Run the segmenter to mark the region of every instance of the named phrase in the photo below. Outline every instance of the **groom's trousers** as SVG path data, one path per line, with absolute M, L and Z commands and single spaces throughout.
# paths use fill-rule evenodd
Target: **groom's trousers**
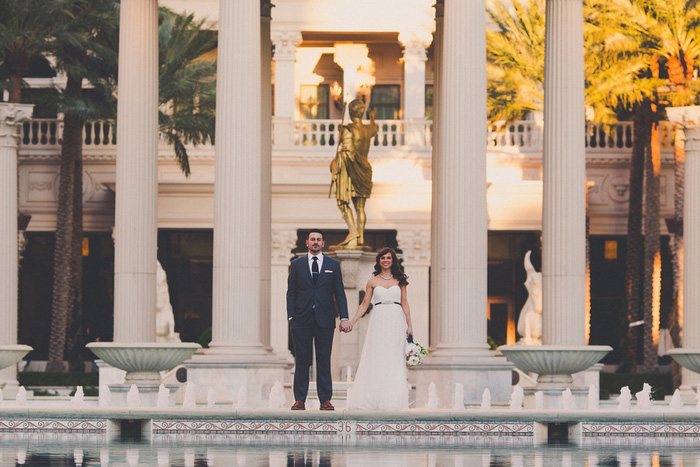
M 313 361 L 313 350 L 315 346 L 316 358 L 316 380 L 319 402 L 329 401 L 332 397 L 331 362 L 331 352 L 335 328 L 322 328 L 315 322 L 307 324 L 297 323 L 293 319 L 291 325 L 295 359 L 295 370 L 293 388 L 295 400 L 306 401 L 309 383 L 309 370 Z

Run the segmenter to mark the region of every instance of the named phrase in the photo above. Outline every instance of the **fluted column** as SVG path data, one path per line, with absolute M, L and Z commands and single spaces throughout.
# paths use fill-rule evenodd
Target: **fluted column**
M 435 229 L 440 218 L 440 205 L 438 196 L 437 181 L 439 177 L 440 158 L 439 145 L 440 141 L 439 134 L 440 127 L 438 110 L 441 106 L 442 99 L 441 94 L 440 77 L 442 73 L 442 52 L 444 17 L 444 0 L 437 0 L 435 6 L 435 19 L 434 56 L 434 78 L 432 141 L 432 158 L 431 179 L 432 183 L 431 204 L 431 264 L 430 287 L 432 326 L 430 326 L 429 346 L 437 345 L 438 339 L 437 325 L 439 321 L 439 317 L 437 312 L 440 308 L 438 299 L 439 273 L 439 253 L 437 239 L 437 233 Z
M 295 66 L 296 58 L 296 47 L 303 40 L 300 31 L 275 31 L 270 34 L 274 46 L 275 76 L 274 101 L 275 105 L 274 114 L 274 139 L 276 147 L 284 147 L 293 145 L 293 123 L 296 100 Z
M 0 345 L 11 345 L 17 343 L 18 283 L 18 234 L 17 217 L 18 213 L 17 200 L 17 170 L 18 126 L 24 120 L 31 118 L 33 105 L 0 103 L 0 264 Z
M 686 127 L 685 134 L 685 198 L 683 210 L 683 235 L 684 247 L 683 258 L 684 264 L 683 279 L 683 326 L 682 347 L 688 349 L 700 349 L 700 343 L 700 179 L 700 129 L 697 125 L 700 121 L 691 127 Z M 700 375 L 684 368 L 682 372 L 682 385 L 695 389 L 700 382 Z
M 122 0 L 120 10 L 120 41 L 119 45 L 117 145 L 115 220 L 114 342 L 155 342 L 156 273 L 157 223 L 157 157 L 158 133 L 158 0 Z
M 290 260 L 294 255 L 292 251 L 296 248 L 297 238 L 297 229 L 275 229 L 272 233 L 272 257 L 271 288 L 274 293 L 271 298 L 271 346 L 276 355 L 287 360 L 294 360 L 288 349 L 289 327 L 286 311 L 286 295 L 287 283 Z
M 362 84 L 362 79 L 358 70 L 363 65 L 372 63 L 368 56 L 368 48 L 366 44 L 357 44 L 339 43 L 334 45 L 334 62 L 340 66 L 343 70 L 343 97 L 345 102 L 348 103 L 357 97 L 357 92 Z M 347 118 L 347 110 L 346 108 L 346 120 Z
M 425 145 L 425 87 L 426 81 L 425 76 L 427 56 L 426 49 L 432 41 L 432 35 L 426 32 L 422 34 L 416 31 L 399 33 L 399 40 L 404 47 L 403 61 L 404 65 L 404 118 L 407 122 L 406 131 L 406 144 L 410 145 L 421 146 Z
M 218 55 L 215 184 L 215 199 L 213 277 L 212 341 L 207 354 L 227 354 L 243 360 L 246 356 L 266 354 L 261 342 L 260 316 L 261 264 L 269 262 L 267 258 L 261 258 L 261 183 L 262 177 L 261 144 L 261 61 L 260 4 L 258 0 L 221 0 L 220 5 Z
M 260 291 L 261 300 L 260 311 L 261 341 L 263 345 L 271 350 L 270 344 L 271 294 L 271 239 L 272 165 L 272 84 L 271 77 L 272 45 L 270 37 L 271 10 L 272 5 L 268 0 L 260 1 L 261 53 L 261 199 L 260 218 L 261 222 L 260 243 L 261 284 Z
M 18 327 L 18 211 L 17 168 L 18 126 L 23 121 L 31 118 L 33 105 L 0 103 L 0 294 L 0 345 L 17 345 Z M 13 397 L 19 387 L 16 364 L 0 370 L 0 384 L 6 397 Z
M 584 124 L 583 12 L 581 0 L 546 0 L 546 19 L 544 95 L 543 208 L 543 344 L 548 345 L 561 345 L 572 346 L 585 345 L 585 198 L 586 194 Z
M 444 7 L 442 54 L 440 66 L 440 86 L 438 148 L 439 169 L 433 181 L 437 211 L 432 231 L 432 243 L 437 245 L 437 257 L 433 263 L 438 272 L 437 297 L 439 308 L 432 310 L 437 331 L 437 341 L 433 356 L 461 356 L 488 355 L 486 331 L 487 325 L 487 230 L 486 185 L 486 62 L 485 7 L 483 2 L 468 0 L 445 0 Z

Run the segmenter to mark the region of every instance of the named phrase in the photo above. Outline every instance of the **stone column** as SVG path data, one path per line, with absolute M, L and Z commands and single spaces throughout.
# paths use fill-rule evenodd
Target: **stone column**
M 487 263 L 486 154 L 486 63 L 485 8 L 483 3 L 466 0 L 445 0 L 442 52 L 440 73 L 441 99 L 437 109 L 440 127 L 438 137 L 440 169 L 433 181 L 438 212 L 434 227 L 432 243 L 437 244 L 438 256 L 433 264 L 438 273 L 437 299 L 439 303 L 434 324 L 437 330 L 437 341 L 433 352 L 435 356 L 460 356 L 489 355 L 486 336 L 487 318 L 487 291 L 486 287 Z M 469 85 L 463 80 L 469 76 Z
M 586 183 L 585 174 L 584 108 L 583 19 L 581 0 L 548 0 L 545 45 L 543 183 L 543 341 L 544 345 L 585 346 L 585 273 L 586 269 L 585 208 Z
M 116 175 L 115 230 L 114 342 L 155 342 L 156 267 L 157 229 L 157 158 L 158 134 L 158 0 L 123 0 L 120 9 L 120 46 L 118 78 L 117 162 Z
M 415 340 L 427 347 L 429 340 L 428 332 L 430 328 L 429 321 L 429 300 L 430 296 L 429 289 L 430 245 L 430 230 L 400 230 L 397 235 L 399 247 L 402 251 L 403 264 L 405 273 L 409 276 L 410 287 L 407 289 Z
M 439 135 L 440 130 L 438 109 L 441 101 L 441 90 L 440 81 L 442 62 L 442 51 L 444 23 L 444 0 L 437 0 L 435 6 L 435 18 L 436 22 L 434 44 L 434 83 L 432 139 L 432 159 L 431 178 L 432 184 L 431 203 L 431 250 L 430 293 L 431 301 L 430 306 L 432 310 L 439 310 L 438 292 L 439 280 L 439 252 L 436 240 L 432 241 L 438 235 L 433 230 L 440 218 L 440 206 L 436 181 L 439 179 L 440 156 L 439 147 L 440 140 Z M 435 311 L 433 315 L 433 324 L 430 328 L 429 345 L 434 346 L 438 341 L 437 325 L 438 319 Z
M 216 135 L 214 247 L 213 258 L 213 286 L 212 341 L 207 354 L 226 354 L 241 359 L 266 353 L 262 346 L 260 324 L 260 302 L 261 264 L 267 262 L 267 258 L 261 258 L 261 182 L 262 178 L 261 147 L 261 108 L 260 5 L 257 0 L 222 1 L 220 5 Z
M 293 256 L 292 250 L 296 248 L 297 234 L 296 229 L 275 229 L 272 233 L 272 268 L 271 276 L 272 280 L 271 315 L 271 345 L 276 355 L 288 361 L 294 361 L 288 347 L 288 322 L 286 310 L 286 295 L 288 274 L 290 262 Z
M 293 145 L 293 124 L 296 102 L 295 64 L 296 60 L 296 47 L 302 40 L 302 34 L 297 31 L 275 31 L 270 34 L 274 48 L 275 76 L 274 99 L 274 140 L 277 147 L 289 147 Z
M 700 347 L 700 292 L 697 288 L 700 284 L 700 262 L 698 258 L 700 251 L 700 216 L 697 211 L 700 207 L 700 184 L 697 177 L 700 176 L 700 106 L 687 106 L 685 107 L 668 107 L 667 112 L 669 120 L 676 123 L 684 128 L 685 136 L 685 183 L 682 225 L 683 253 L 682 289 L 683 293 L 682 336 L 682 350 L 697 351 Z M 682 383 L 679 389 L 685 401 L 693 401 L 696 395 L 696 389 L 700 383 L 700 374 L 683 367 L 681 374 Z
M 403 57 L 404 67 L 404 118 L 406 122 L 406 145 L 425 146 L 425 126 L 426 122 L 425 113 L 425 74 L 427 57 L 426 50 L 432 40 L 432 34 L 421 34 L 412 30 L 411 32 L 403 32 L 399 34 L 399 40 L 405 48 Z
M 271 278 L 271 229 L 272 173 L 272 83 L 271 79 L 272 45 L 270 38 L 271 9 L 273 4 L 266 0 L 260 2 L 261 54 L 261 200 L 260 218 L 261 222 L 260 241 L 260 257 L 261 275 L 260 298 L 261 304 L 260 313 L 261 339 L 263 346 L 270 350 Z
M 266 41 L 260 39 L 267 29 L 266 9 L 261 19 L 261 4 L 256 0 L 220 0 L 216 127 L 217 135 L 215 166 L 212 337 L 210 347 L 187 362 L 188 379 L 201 389 L 196 396 L 199 401 L 206 400 L 206 388 L 214 389 L 220 401 L 236 401 L 244 387 L 247 395 L 247 407 L 267 407 L 270 390 L 276 381 L 284 381 L 287 364 L 273 356 L 269 345 L 270 333 L 269 304 L 270 264 L 270 164 L 269 127 L 262 122 L 263 115 L 270 112 L 270 100 L 261 94 L 261 83 L 269 87 L 269 76 L 261 70 L 265 63 L 270 64 L 270 55 L 263 48 Z
M 682 347 L 688 349 L 700 349 L 700 288 L 700 230 L 700 177 L 700 135 L 699 118 L 697 124 L 685 129 L 685 197 L 683 211 L 683 236 L 684 246 L 683 259 L 684 263 L 683 278 L 683 324 Z M 682 385 L 694 390 L 700 383 L 700 375 L 683 367 L 682 374 Z
M 371 62 L 368 56 L 368 48 L 366 44 L 334 44 L 334 62 L 340 66 L 343 70 L 343 97 L 346 103 L 348 103 L 356 98 L 358 89 L 362 83 L 358 70 L 364 64 Z M 346 110 L 346 121 L 347 119 L 347 108 Z
M 12 345 L 17 344 L 18 323 L 18 228 L 17 223 L 18 207 L 17 174 L 18 124 L 32 117 L 33 105 L 0 103 L 0 217 L 1 221 L 0 226 L 0 345 Z M 5 396 L 9 396 L 8 389 L 16 390 L 18 386 L 16 375 L 16 365 L 0 370 L 0 383 L 4 383 Z
M 416 388 L 416 407 L 424 407 L 428 399 L 427 388 L 432 380 L 438 388 L 439 407 L 450 407 L 455 383 L 463 384 L 465 391 L 465 402 L 481 400 L 484 389 L 489 388 L 494 401 L 507 401 L 511 391 L 511 365 L 503 358 L 496 358 L 487 345 L 487 287 L 486 132 L 486 63 L 485 8 L 484 3 L 467 0 L 445 0 L 442 29 L 438 21 L 436 30 L 439 43 L 439 84 L 435 108 L 438 116 L 434 140 L 437 145 L 433 166 L 433 209 L 431 231 L 431 243 L 434 247 L 432 258 L 431 353 L 423 365 L 412 368 L 408 378 Z

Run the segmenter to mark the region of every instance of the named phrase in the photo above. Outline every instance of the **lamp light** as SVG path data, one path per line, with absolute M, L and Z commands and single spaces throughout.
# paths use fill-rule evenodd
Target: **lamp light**
M 330 93 L 333 100 L 335 106 L 339 111 L 343 111 L 343 97 L 342 92 L 343 90 L 340 84 L 336 81 L 334 81 L 330 89 Z

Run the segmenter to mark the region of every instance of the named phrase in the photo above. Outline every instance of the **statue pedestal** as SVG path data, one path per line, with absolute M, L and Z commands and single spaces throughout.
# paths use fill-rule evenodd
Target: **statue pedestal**
M 347 301 L 349 319 L 352 318 L 361 303 L 360 296 L 364 294 L 366 284 L 372 275 L 375 262 L 375 253 L 359 250 L 336 250 L 328 255 L 340 261 Z M 332 354 L 332 377 L 334 381 L 340 381 L 342 372 L 343 382 L 347 380 L 348 366 L 353 377 L 356 372 L 364 342 L 364 338 L 369 321 L 369 316 L 361 318 L 350 333 L 340 333 L 337 329 L 334 338 Z

